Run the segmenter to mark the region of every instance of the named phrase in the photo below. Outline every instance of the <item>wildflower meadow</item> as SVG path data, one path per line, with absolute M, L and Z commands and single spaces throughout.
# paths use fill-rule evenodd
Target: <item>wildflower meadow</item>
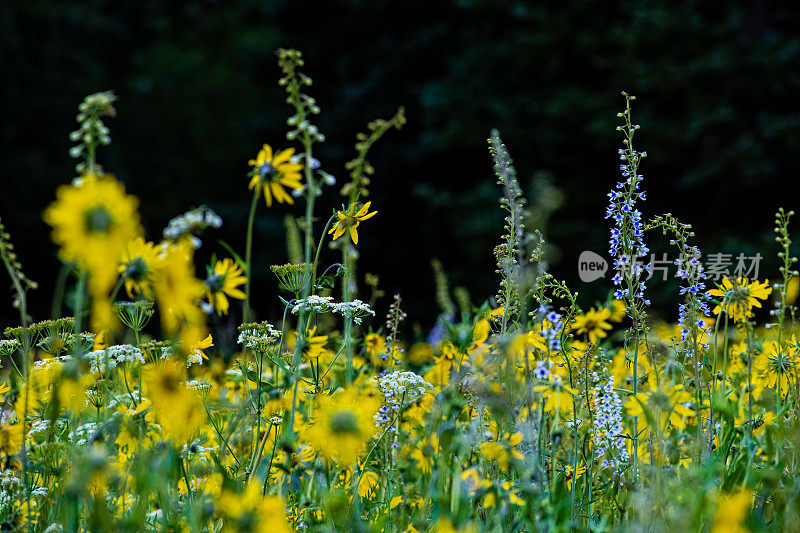
M 79 107 L 70 153 L 51 155 L 76 160 L 75 176 L 64 176 L 41 216 L 53 233 L 40 254 L 59 254 L 51 316 L 32 316 L 27 295 L 40 289 L 24 272 L 38 257 L 18 257 L 12 242 L 24 238 L 24 229 L 0 226 L 0 251 L 19 321 L 5 325 L 0 342 L 0 529 L 26 532 L 130 531 L 277 532 L 290 531 L 448 532 L 621 531 L 800 531 L 800 350 L 795 303 L 800 285 L 792 245 L 791 206 L 775 205 L 773 254 L 781 265 L 777 271 L 719 271 L 708 266 L 687 221 L 648 209 L 645 147 L 638 144 L 636 110 L 649 104 L 623 92 L 619 99 L 618 127 L 603 134 L 619 138 L 619 168 L 598 172 L 608 207 L 596 219 L 608 229 L 607 297 L 579 306 L 579 290 L 547 272 L 545 234 L 530 221 L 537 202 L 525 198 L 510 154 L 498 131 L 486 132 L 499 204 L 506 225 L 497 228 L 496 270 L 473 274 L 496 279 L 497 293 L 474 295 L 450 287 L 444 265 L 434 261 L 435 292 L 428 303 L 440 316 L 431 330 L 412 329 L 402 295 L 383 290 L 379 276 L 361 270 L 359 243 L 382 240 L 370 225 L 384 213 L 369 193 L 381 187 L 380 168 L 369 163 L 370 150 L 406 124 L 405 111 L 369 123 L 356 138 L 354 154 L 344 169 L 327 169 L 314 153 L 327 139 L 316 123 L 321 110 L 301 52 L 283 48 L 276 53 L 286 100 L 263 103 L 286 109 L 286 137 L 252 140 L 252 158 L 222 185 L 239 191 L 248 223 L 242 250 L 225 243 L 225 220 L 210 207 L 188 205 L 162 229 L 142 226 L 139 202 L 104 158 L 116 114 L 136 113 L 111 91 L 88 95 Z M 654 241 L 671 245 L 680 286 L 666 301 L 651 301 L 648 285 L 654 270 L 645 260 Z M 264 242 L 255 227 L 264 210 L 276 210 L 288 216 L 284 242 Z M 257 264 L 254 251 L 267 245 L 287 250 L 284 264 Z M 272 292 L 252 290 L 253 271 L 274 274 Z M 276 314 L 256 316 L 257 301 L 269 301 Z M 672 308 L 676 321 L 664 322 L 653 307 Z M 197 250 L 210 250 L 210 263 L 200 264 Z M 327 202 L 329 189 L 338 193 L 339 202 Z

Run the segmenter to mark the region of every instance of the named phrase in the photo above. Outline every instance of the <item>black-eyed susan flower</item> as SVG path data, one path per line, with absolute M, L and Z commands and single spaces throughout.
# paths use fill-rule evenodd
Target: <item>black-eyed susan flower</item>
M 165 437 L 172 439 L 179 444 L 187 442 L 197 431 L 201 426 L 205 418 L 200 401 L 193 391 L 186 386 L 184 365 L 173 359 L 167 359 L 147 366 L 141 371 L 146 394 L 152 401 L 156 418 L 161 426 Z
M 752 492 L 745 490 L 732 493 L 728 493 L 720 492 L 717 497 L 717 509 L 711 533 L 744 533 L 750 531 L 744 524 L 750 513 L 754 498 Z
M 713 313 L 717 315 L 723 310 L 737 322 L 743 322 L 752 316 L 752 307 L 761 307 L 759 300 L 765 300 L 772 291 L 767 279 L 763 282 L 750 282 L 744 277 L 737 278 L 734 282 L 726 276 L 718 288 L 709 290 L 707 294 L 711 296 L 715 296 L 723 300 L 714 308 Z
M 249 165 L 254 167 L 251 173 L 251 178 L 248 189 L 263 193 L 267 206 L 271 206 L 274 198 L 275 202 L 293 204 L 294 200 L 284 187 L 295 190 L 303 188 L 301 182 L 302 177 L 300 172 L 303 167 L 298 163 L 293 163 L 294 148 L 285 149 L 273 157 L 273 150 L 268 144 L 264 144 L 255 159 L 249 161 Z
M 611 310 L 605 308 L 597 310 L 593 308 L 584 314 L 576 317 L 572 325 L 572 330 L 579 334 L 586 334 L 590 343 L 595 344 L 600 338 L 604 338 L 608 335 L 607 331 L 612 329 L 612 325 L 608 321 L 611 316 Z
M 202 322 L 202 311 L 198 304 L 199 300 L 203 297 L 205 290 L 203 283 L 195 277 L 191 245 L 185 241 L 169 245 L 163 250 L 161 261 L 153 279 L 153 286 L 154 294 L 158 303 L 163 327 L 170 333 L 176 332 L 181 326 L 186 324 L 195 325 Z
M 521 432 L 517 432 L 513 434 L 505 433 L 503 438 L 483 443 L 480 446 L 481 453 L 488 461 L 496 461 L 499 468 L 503 471 L 507 470 L 512 460 L 522 460 L 524 456 L 516 449 L 522 440 L 523 436 Z
M 534 390 L 541 393 L 545 401 L 543 407 L 546 412 L 558 411 L 562 413 L 571 411 L 574 407 L 574 396 L 578 391 L 562 382 L 561 375 L 553 374 L 550 381 L 546 384 L 535 388 Z
M 229 304 L 228 297 L 243 300 L 245 299 L 245 294 L 239 287 L 245 284 L 247 279 L 243 274 L 243 269 L 230 258 L 225 258 L 224 260 L 216 262 L 213 269 L 209 268 L 208 276 L 204 282 L 208 302 L 220 315 L 227 314 L 229 309 Z
M 788 345 L 782 345 L 776 341 L 769 341 L 765 343 L 763 352 L 755 358 L 754 367 L 757 371 L 764 387 L 772 387 L 782 395 L 786 394 L 792 382 L 796 382 L 798 366 L 800 366 L 800 360 L 797 353 L 797 341 L 794 335 Z
M 321 457 L 338 462 L 341 466 L 351 466 L 368 441 L 374 437 L 377 432 L 374 417 L 380 406 L 380 400 L 376 397 L 360 394 L 353 390 L 347 389 L 338 391 L 332 395 L 325 395 L 317 400 L 310 423 L 301 430 L 301 437 L 313 447 Z
M 566 466 L 565 473 L 565 482 L 568 490 L 572 491 L 573 482 L 582 477 L 586 470 L 586 467 L 581 463 L 574 472 L 571 465 Z
M 56 201 L 45 210 L 43 218 L 53 229 L 52 240 L 61 247 L 60 254 L 63 261 L 74 261 L 93 275 L 112 280 L 116 272 L 116 265 L 129 242 L 142 233 L 137 212 L 138 200 L 134 197 L 126 194 L 124 186 L 109 173 L 101 176 L 86 174 L 73 184 L 59 187 L 56 192 Z
M 366 335 L 364 340 L 365 348 L 367 352 L 370 356 L 374 356 L 380 353 L 383 353 L 386 349 L 385 337 L 376 333 L 370 333 Z
M 647 429 L 654 423 L 658 424 L 661 429 L 666 428 L 668 421 L 674 428 L 685 429 L 688 420 L 695 416 L 695 411 L 687 406 L 692 402 L 692 395 L 679 384 L 668 386 L 654 386 L 646 392 L 632 395 L 624 405 L 628 414 L 635 418 L 639 417 L 638 430 L 643 431 Z
M 5 456 L 14 455 L 19 451 L 22 443 L 23 428 L 21 423 L 11 425 L 5 422 L 0 427 L 0 454 Z
M 292 531 L 286 519 L 286 506 L 282 498 L 277 495 L 263 495 L 262 490 L 257 482 L 249 482 L 243 493 L 238 493 L 228 489 L 223 490 L 217 500 L 217 506 L 227 518 L 222 531 L 227 532 L 237 532 L 246 531 L 256 533 L 288 533 Z
M 328 340 L 328 335 L 316 335 L 316 327 L 312 327 L 308 332 L 304 340 L 305 344 L 303 351 L 303 357 L 310 359 L 320 357 L 325 351 L 325 345 Z
M 132 298 L 134 294 L 150 295 L 152 277 L 157 267 L 159 256 L 154 244 L 146 241 L 143 237 L 137 237 L 128 243 L 122 257 L 118 271 L 122 275 L 127 294 Z
M 333 235 L 333 241 L 341 237 L 347 230 L 354 244 L 358 244 L 358 237 L 357 228 L 361 222 L 367 220 L 376 214 L 378 211 L 369 212 L 371 201 L 361 206 L 354 202 L 344 211 L 340 211 L 336 213 L 337 221 L 328 233 Z
M 126 194 L 124 186 L 111 175 L 85 174 L 72 184 L 59 187 L 56 193 L 56 200 L 44 211 L 43 219 L 53 228 L 52 239 L 60 248 L 61 259 L 66 262 L 76 262 L 80 268 L 89 273 L 88 289 L 93 299 L 92 310 L 93 329 L 98 330 L 113 326 L 113 316 L 109 294 L 116 279 L 119 262 L 129 242 L 142 234 L 138 212 L 138 199 Z

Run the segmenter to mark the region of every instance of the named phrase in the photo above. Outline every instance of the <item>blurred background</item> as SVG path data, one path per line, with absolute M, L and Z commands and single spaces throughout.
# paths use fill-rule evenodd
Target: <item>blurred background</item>
M 54 199 L 54 188 L 73 179 L 75 162 L 67 155 L 78 105 L 86 94 L 111 89 L 119 96 L 116 118 L 106 120 L 114 142 L 99 152 L 99 162 L 138 196 L 148 237 L 156 241 L 170 218 L 204 203 L 222 215 L 224 226 L 205 236 L 207 254 L 219 238 L 242 252 L 249 201 L 247 163 L 264 143 L 287 148 L 285 119 L 292 113 L 278 84 L 277 47 L 302 49 L 314 85 L 309 90 L 323 110 L 317 122 L 328 140 L 315 151 L 325 169 L 340 180 L 319 203 L 324 209 L 342 203 L 337 191 L 348 177 L 343 164 L 353 157 L 355 137 L 372 118 L 389 118 L 403 105 L 409 122 L 401 131 L 390 131 L 369 156 L 376 170 L 370 197 L 380 214 L 362 226 L 360 274 L 376 273 L 387 295 L 375 310 L 385 314 L 394 292 L 402 294 L 410 320 L 429 328 L 438 313 L 430 260 L 439 257 L 452 285 L 467 287 L 475 304 L 495 294 L 498 282 L 492 252 L 503 228 L 486 140 L 492 127 L 498 128 L 513 157 L 533 214 L 530 221 L 546 233 L 551 271 L 580 291 L 584 306 L 607 297 L 610 281 L 579 282 L 576 258 L 586 248 L 607 255 L 606 193 L 618 179 L 618 113 L 624 106 L 621 90 L 637 95 L 633 117 L 641 126 L 637 148 L 649 152 L 642 169 L 649 198 L 643 209 L 646 217 L 669 211 L 694 226 L 699 244 L 707 252 L 762 254 L 760 278 L 777 276 L 772 216 L 778 207 L 795 208 L 800 149 L 800 14 L 795 2 L 748 1 L 714 2 L 595 1 L 543 2 L 498 0 L 183 1 L 14 0 L 0 4 L 0 161 L 2 165 L 0 215 L 17 246 L 26 273 L 41 286 L 29 295 L 35 320 L 47 318 L 59 261 L 40 213 Z M 287 261 L 282 217 L 303 211 L 301 204 L 259 209 L 255 237 L 254 303 L 261 318 L 277 318 L 276 282 L 266 266 Z M 666 299 L 665 316 L 675 313 L 670 283 L 651 283 L 653 300 Z M 16 323 L 9 297 L 0 300 L 0 327 Z M 668 251 L 664 238 L 655 233 L 646 239 L 655 253 Z

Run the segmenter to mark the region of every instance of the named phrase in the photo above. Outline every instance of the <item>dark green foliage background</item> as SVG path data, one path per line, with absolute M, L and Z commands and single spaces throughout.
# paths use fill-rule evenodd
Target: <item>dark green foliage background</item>
M 584 303 L 606 296 L 608 282 L 578 283 L 576 257 L 583 248 L 605 253 L 608 225 L 603 219 L 607 191 L 617 179 L 619 136 L 615 130 L 623 89 L 639 96 L 634 113 L 642 127 L 639 146 L 650 154 L 643 168 L 649 197 L 645 216 L 670 211 L 694 226 L 705 251 L 774 255 L 772 215 L 778 206 L 797 207 L 793 189 L 800 160 L 800 12 L 794 2 L 586 1 L 553 2 L 404 0 L 278 1 L 129 1 L 27 0 L 0 4 L 0 160 L 2 167 L 0 214 L 16 243 L 28 274 L 43 286 L 31 296 L 36 319 L 47 318 L 58 261 L 40 215 L 59 185 L 72 179 L 74 163 L 67 154 L 78 103 L 89 93 L 113 88 L 119 96 L 118 117 L 109 121 L 114 144 L 101 152 L 100 162 L 139 197 L 148 237 L 156 240 L 169 218 L 204 202 L 223 215 L 223 231 L 206 236 L 210 243 L 221 236 L 241 251 L 248 204 L 246 164 L 264 142 L 285 147 L 285 119 L 291 114 L 280 87 L 274 51 L 280 46 L 302 49 L 315 84 L 310 90 L 324 110 L 318 124 L 329 140 L 317 151 L 325 169 L 344 181 L 355 135 L 373 118 L 388 117 L 403 104 L 409 120 L 402 132 L 391 132 L 370 156 L 377 171 L 372 198 L 381 214 L 362 227 L 362 271 L 380 273 L 384 290 L 402 292 L 411 318 L 429 326 L 435 316 L 430 258 L 440 257 L 454 284 L 468 287 L 477 303 L 496 289 L 492 252 L 502 224 L 485 140 L 493 126 L 499 128 L 517 164 L 520 180 L 531 196 L 533 174 L 544 171 L 567 199 L 548 225 L 547 237 L 556 247 L 551 269 L 586 294 Z M 265 266 L 286 260 L 282 217 L 294 208 L 259 209 L 256 238 L 255 302 L 260 315 L 275 317 L 274 281 Z M 10 305 L 2 304 L 0 317 L 3 327 L 15 320 Z M 667 285 L 655 283 L 652 291 L 668 295 Z M 322 205 L 341 201 L 332 192 Z

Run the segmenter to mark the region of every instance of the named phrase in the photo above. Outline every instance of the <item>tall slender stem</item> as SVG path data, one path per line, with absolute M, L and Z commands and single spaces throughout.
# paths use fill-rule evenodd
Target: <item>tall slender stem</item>
M 245 300 L 243 312 L 243 323 L 249 322 L 250 316 L 250 306 L 251 288 L 252 270 L 251 266 L 252 262 L 252 239 L 255 216 L 259 194 L 259 190 L 257 186 L 254 191 L 248 218 L 246 242 L 246 255 L 245 259 L 246 265 L 246 273 Z

